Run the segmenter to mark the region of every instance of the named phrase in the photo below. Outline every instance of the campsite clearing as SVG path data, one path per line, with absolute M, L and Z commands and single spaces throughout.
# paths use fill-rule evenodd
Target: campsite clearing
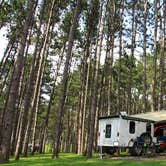
M 55 160 L 51 159 L 51 154 L 44 154 L 40 155 L 38 154 L 32 157 L 30 156 L 27 158 L 22 158 L 18 161 L 14 161 L 11 157 L 10 163 L 6 164 L 2 164 L 1 166 L 57 166 L 103 166 L 127 166 L 165 166 L 166 164 L 166 157 L 164 156 L 160 156 L 152 158 L 138 157 L 127 157 L 129 156 L 117 157 L 109 158 L 107 157 L 102 160 L 99 158 L 98 154 L 95 154 L 92 159 L 89 159 L 85 157 L 79 155 L 68 153 L 61 153 L 59 158 Z

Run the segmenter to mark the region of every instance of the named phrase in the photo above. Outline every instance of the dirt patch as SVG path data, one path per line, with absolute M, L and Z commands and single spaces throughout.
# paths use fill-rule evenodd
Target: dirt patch
M 152 161 L 159 160 L 166 160 L 166 153 L 162 154 L 157 154 L 153 156 L 148 156 L 148 155 L 136 157 L 137 156 L 127 156 L 129 155 L 123 156 L 109 156 L 107 155 L 103 157 L 105 158 L 110 158 L 114 160 L 125 160 L 140 161 L 147 161 L 154 160 Z

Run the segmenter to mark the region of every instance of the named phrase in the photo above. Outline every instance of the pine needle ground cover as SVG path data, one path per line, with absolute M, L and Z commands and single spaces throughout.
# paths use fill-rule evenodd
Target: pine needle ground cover
M 150 159 L 144 161 L 124 160 L 114 160 L 109 158 L 101 160 L 97 155 L 92 158 L 93 159 L 88 159 L 85 157 L 74 154 L 67 153 L 63 153 L 62 155 L 61 153 L 59 159 L 53 160 L 51 158 L 51 154 L 36 155 L 32 157 L 33 156 L 26 157 L 28 158 L 22 158 L 18 161 L 16 161 L 11 158 L 10 163 L 6 164 L 2 164 L 1 166 L 43 166 L 165 166 L 166 164 L 166 159 L 164 160 L 148 160 Z

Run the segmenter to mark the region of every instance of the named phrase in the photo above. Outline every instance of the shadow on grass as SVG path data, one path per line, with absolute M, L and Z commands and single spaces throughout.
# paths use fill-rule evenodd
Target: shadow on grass
M 120 160 L 116 160 L 108 159 L 100 160 L 98 156 L 96 156 L 91 159 L 78 155 L 69 153 L 61 153 L 58 159 L 53 160 L 52 158 L 51 160 L 51 154 L 37 154 L 34 156 L 29 156 L 26 158 L 22 158 L 18 161 L 15 161 L 15 160 L 11 158 L 10 162 L 7 164 L 2 164 L 2 166 L 111 166 L 109 165 L 114 166 L 165 166 L 166 164 L 166 160 L 164 161 L 134 161 Z

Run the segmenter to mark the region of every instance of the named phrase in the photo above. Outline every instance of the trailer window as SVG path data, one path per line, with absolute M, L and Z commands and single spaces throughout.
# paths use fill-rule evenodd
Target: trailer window
M 105 138 L 111 138 L 111 125 L 109 124 L 110 125 L 106 125 L 106 129 Z
M 129 128 L 129 130 L 130 134 L 134 134 L 135 132 L 135 122 L 134 121 L 130 121 Z

